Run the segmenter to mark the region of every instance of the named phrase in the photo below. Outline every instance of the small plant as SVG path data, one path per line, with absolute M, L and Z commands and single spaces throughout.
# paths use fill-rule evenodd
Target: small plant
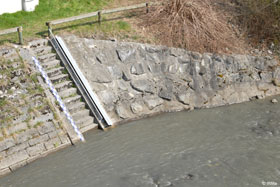
M 43 125 L 43 122 L 38 122 L 32 127 L 37 128 Z
M 37 74 L 32 74 L 30 77 L 31 79 L 34 83 L 38 83 Z

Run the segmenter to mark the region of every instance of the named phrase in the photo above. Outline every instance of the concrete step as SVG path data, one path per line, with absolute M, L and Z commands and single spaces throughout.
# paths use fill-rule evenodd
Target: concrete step
M 67 89 L 72 87 L 73 86 L 73 82 L 71 81 L 65 81 L 63 82 L 62 82 L 58 84 L 57 84 L 54 86 L 57 91 L 57 92 L 61 92 Z
M 80 127 L 84 127 L 85 125 L 85 124 L 89 123 L 87 124 L 92 123 L 94 122 L 94 118 L 88 115 L 89 116 L 83 116 L 85 117 L 78 119 L 80 120 L 75 121 L 76 125 Z
M 54 53 L 50 53 L 40 56 L 38 56 L 38 60 L 42 63 L 49 62 L 47 61 L 52 61 L 56 59 L 56 54 Z
M 76 102 L 78 103 L 70 104 L 68 107 L 68 109 L 71 114 L 73 114 L 81 110 L 85 109 L 85 103 L 83 102 Z
M 63 100 L 66 106 L 67 105 L 68 107 L 68 105 L 73 104 L 79 102 L 80 102 L 81 98 L 81 96 L 79 95 L 75 95 L 77 96 L 68 97 L 65 99 L 63 99 Z
M 86 117 L 84 116 L 89 116 L 90 112 L 88 109 L 83 109 L 85 110 L 78 111 L 78 112 L 73 114 L 72 116 L 74 121 L 76 121 L 81 120 L 79 119 Z
M 62 81 L 66 81 L 68 77 L 68 74 L 60 74 L 62 75 L 58 75 L 50 78 L 51 82 L 54 84 L 61 83 Z
M 48 44 L 48 40 L 46 39 L 41 39 L 37 40 L 34 41 L 30 42 L 29 42 L 28 46 L 31 48 L 35 48 L 40 46 L 44 46 Z
M 51 61 L 45 62 L 41 64 L 44 69 L 50 69 L 56 67 L 60 65 L 60 61 L 58 60 L 53 60 Z
M 41 46 L 39 47 L 34 49 L 34 52 L 39 56 L 45 55 L 52 52 L 52 47 L 50 46 Z
M 62 70 L 65 68 L 62 67 L 58 67 L 60 68 L 56 68 L 48 70 L 46 72 L 49 77 L 52 77 L 62 74 Z
M 77 94 L 77 88 L 71 88 L 64 90 L 60 92 L 59 91 L 59 96 L 62 98 L 66 98 L 72 95 Z
M 86 124 L 85 126 L 81 127 L 79 127 L 81 133 L 87 132 L 87 131 L 98 128 L 98 124 L 94 123 L 89 123 L 91 124 Z

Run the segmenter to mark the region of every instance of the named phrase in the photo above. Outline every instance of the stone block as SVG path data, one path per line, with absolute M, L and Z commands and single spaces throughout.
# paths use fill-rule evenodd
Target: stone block
M 138 63 L 136 63 L 132 65 L 130 70 L 131 74 L 137 75 L 141 75 L 145 73 L 144 69 L 142 64 Z
M 49 150 L 55 148 L 60 145 L 61 145 L 61 140 L 57 137 L 58 138 L 51 139 L 44 143 L 45 146 L 47 150 Z
M 154 83 L 148 80 L 144 79 L 140 79 L 138 80 L 132 80 L 131 83 L 132 88 L 140 92 L 155 93 L 156 90 L 155 87 Z
M 28 148 L 26 150 L 29 155 L 30 156 L 34 156 L 39 154 L 46 150 L 44 144 L 42 143 L 40 144 L 38 144 Z
M 89 75 L 88 74 L 88 79 L 91 81 L 101 83 L 108 83 L 112 82 L 112 78 L 111 74 L 106 66 L 101 66 L 101 65 L 99 66 L 94 66 L 93 70 L 94 72 Z
M 31 129 L 27 130 L 21 133 L 15 135 L 15 136 L 17 143 L 21 143 L 33 138 L 34 137 L 39 135 L 38 131 L 35 129 Z
M 18 144 L 12 147 L 11 147 L 7 150 L 7 154 L 10 155 L 23 150 L 27 148 L 28 146 L 29 148 L 29 146 L 28 142 L 23 142 L 25 143 Z
M 63 136 L 59 136 L 60 140 L 61 140 L 62 144 L 70 144 L 71 143 L 69 138 L 67 137 L 69 136 L 64 135 Z
M 143 104 L 139 102 L 135 102 L 131 104 L 131 111 L 135 114 L 141 114 L 141 113 L 143 110 Z
M 144 102 L 149 109 L 151 110 L 158 106 L 162 105 L 164 102 L 163 100 L 156 96 L 146 96 L 143 98 Z
M 153 64 L 149 63 L 148 66 L 148 70 L 152 73 L 156 73 L 154 74 L 158 73 L 161 73 L 161 66 L 158 64 Z
M 48 140 L 49 138 L 48 134 L 45 134 L 40 136 L 29 140 L 29 145 L 32 146 L 39 143 L 42 143 Z
M 116 65 L 112 66 L 109 66 L 108 69 L 112 76 L 116 79 L 121 79 L 123 75 L 122 70 Z
M 15 145 L 16 142 L 15 141 L 13 138 L 7 138 L 1 141 L 0 142 L 0 152 L 2 152 L 2 151 L 7 149 Z
M 46 123 L 45 123 L 41 126 L 37 128 L 38 131 L 40 135 L 49 133 L 55 131 L 56 129 L 53 123 L 52 122 L 48 122 Z
M 135 55 L 135 49 L 127 48 L 120 48 L 116 50 L 118 57 L 121 62 L 126 62 L 134 53 Z
M 189 89 L 185 92 L 179 93 L 177 97 L 179 102 L 180 102 L 186 105 L 190 105 L 194 104 L 193 99 L 193 98 L 195 94 L 195 92 L 193 90 Z
M 51 139 L 57 137 L 58 137 L 58 133 L 55 131 L 48 133 L 49 138 Z
M 114 105 L 114 104 L 118 99 L 118 97 L 110 90 L 105 90 L 97 93 L 98 97 L 101 101 L 103 103 L 107 106 L 109 106 Z
M 21 151 L 7 157 L 1 160 L 0 161 L 0 170 L 8 167 L 22 161 L 27 159 L 29 156 L 25 150 L 23 151 Z
M 273 78 L 273 76 L 272 72 L 261 72 L 260 75 L 262 81 L 265 82 L 269 83 L 272 82 Z
M 11 171 L 15 171 L 17 169 L 26 165 L 27 165 L 27 160 L 22 160 L 24 161 L 21 161 L 17 163 L 10 166 Z
M 28 128 L 27 123 L 23 122 L 24 123 L 21 123 L 14 125 L 7 129 L 8 134 L 10 135 L 17 132 L 25 130 L 29 129 Z
M 3 168 L 5 169 L 0 169 L 0 176 L 3 176 L 8 174 L 12 172 L 11 171 L 9 168 Z
M 119 117 L 123 119 L 126 119 L 131 117 L 131 115 L 132 117 L 131 112 L 129 108 L 129 104 L 122 102 L 124 103 L 118 103 L 116 107 L 116 112 Z

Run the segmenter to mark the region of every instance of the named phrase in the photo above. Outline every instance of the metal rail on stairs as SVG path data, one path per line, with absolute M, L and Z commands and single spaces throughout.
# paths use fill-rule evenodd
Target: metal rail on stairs
M 98 123 L 100 127 L 104 130 L 109 127 L 113 125 L 113 124 L 110 118 L 105 110 L 101 104 L 97 96 L 92 90 L 88 82 L 80 70 L 76 62 L 68 49 L 61 38 L 57 36 L 55 36 L 51 33 L 50 37 L 50 41 L 52 45 L 59 57 L 63 63 L 66 69 L 70 75 L 78 89 L 88 106 Z

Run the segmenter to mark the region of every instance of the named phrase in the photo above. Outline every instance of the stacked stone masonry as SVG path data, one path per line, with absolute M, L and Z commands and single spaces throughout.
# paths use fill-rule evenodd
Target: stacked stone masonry
M 105 109 L 115 124 L 164 112 L 191 110 L 195 108 L 208 108 L 243 102 L 255 99 L 259 99 L 269 96 L 280 94 L 280 67 L 278 62 L 270 57 L 259 57 L 240 55 L 201 54 L 180 49 L 171 48 L 141 44 L 85 39 L 67 35 L 64 39 L 74 58 L 93 90 L 98 96 Z M 30 43 L 29 47 L 25 48 L 19 47 L 15 48 L 11 47 L 0 49 L 0 176 L 8 173 L 56 150 L 70 144 L 76 138 L 72 128 L 63 118 L 56 104 L 45 83 L 40 80 L 40 75 L 34 66 L 31 57 L 37 56 L 50 77 L 56 88 L 68 106 L 74 106 L 70 109 L 75 120 L 83 132 L 97 127 L 85 104 L 50 46 L 47 46 L 47 40 L 38 40 Z
M 280 94 L 280 67 L 278 61 L 270 57 L 260 57 L 241 55 L 235 55 L 201 54 L 180 49 L 171 48 L 133 43 L 118 42 L 110 41 L 103 41 L 81 38 L 74 36 L 66 36 L 64 39 L 69 49 L 84 75 L 90 84 L 94 92 L 96 92 L 104 107 L 115 124 L 129 120 L 143 117 L 163 112 L 187 110 L 197 108 L 208 108 L 249 101 L 253 99 L 260 99 L 269 96 Z
M 43 85 L 38 82 L 38 77 L 39 73 L 36 70 L 31 59 L 32 52 L 28 49 L 8 47 L 0 49 L 0 127 L 0 176 L 11 172 L 33 161 L 38 158 L 46 155 L 49 153 L 71 144 L 66 132 L 61 121 L 57 117 L 59 114 L 55 112 L 54 108 L 46 94 L 46 90 Z M 39 42 L 48 42 L 43 40 Z M 33 42 L 37 44 L 38 41 Z

